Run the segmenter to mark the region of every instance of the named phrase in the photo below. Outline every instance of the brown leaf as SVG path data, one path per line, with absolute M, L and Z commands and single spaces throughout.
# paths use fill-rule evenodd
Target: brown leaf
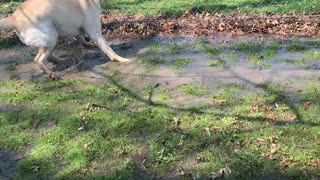
M 211 176 L 210 175 L 208 179 L 215 180 L 215 179 L 229 177 L 227 176 L 231 175 L 231 171 L 229 167 L 228 166 L 227 164 L 226 167 L 221 169 L 217 172 L 213 172 Z
M 181 120 L 179 119 L 180 118 L 174 117 L 169 121 L 171 121 L 177 126 L 179 126 L 181 124 Z
M 213 99 L 214 104 L 215 103 L 222 104 L 226 102 L 226 99 Z
M 225 25 L 222 21 L 221 23 L 219 23 L 217 28 L 220 32 L 221 31 L 225 30 Z
M 311 160 L 310 163 L 311 166 L 319 166 L 320 164 L 320 160 Z
M 259 145 L 267 145 L 267 143 L 268 143 L 266 139 L 257 138 L 258 144 Z
M 250 112 L 258 112 L 261 107 L 261 105 L 253 105 L 252 107 L 251 105 Z
M 86 148 L 90 147 L 93 143 L 91 142 L 84 144 L 83 147 Z
M 311 102 L 304 102 L 304 104 L 303 105 L 305 110 L 306 110 L 311 106 Z
M 178 169 L 177 170 L 177 175 L 181 176 L 185 176 L 187 174 L 183 171 L 185 170 L 181 167 Z
M 38 172 L 40 168 L 40 166 L 32 166 L 31 169 L 33 172 Z

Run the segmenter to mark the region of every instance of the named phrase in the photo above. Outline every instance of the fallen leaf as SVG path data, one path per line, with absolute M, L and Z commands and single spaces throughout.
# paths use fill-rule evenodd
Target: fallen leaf
M 304 102 L 303 107 L 304 105 L 304 110 L 306 110 L 311 106 L 311 102 Z
M 85 144 L 82 146 L 85 148 L 87 148 L 93 144 L 94 143 L 90 142 Z
M 214 104 L 215 103 L 222 104 L 226 102 L 226 100 L 224 99 L 213 99 Z
M 82 127 L 80 127 L 76 130 L 80 131 L 84 129 L 83 125 Z
M 174 117 L 170 120 L 177 126 L 179 126 L 181 122 L 181 120 L 175 117 Z
M 267 140 L 265 139 L 257 138 L 258 144 L 259 145 L 267 145 Z
M 38 172 L 40 168 L 40 166 L 32 166 L 31 169 L 33 172 Z
M 182 146 L 184 143 L 184 139 L 185 135 L 181 135 L 180 140 L 178 144 L 178 146 Z
M 226 165 L 226 167 L 221 169 L 217 172 L 213 172 L 211 176 L 210 175 L 208 179 L 214 180 L 215 179 L 229 177 L 227 176 L 231 175 L 231 171 L 229 167 Z
M 178 169 L 177 170 L 177 175 L 181 176 L 185 176 L 187 174 L 183 171 L 185 170 L 181 167 Z
M 311 166 L 319 166 L 320 164 L 320 160 L 311 160 L 310 163 Z
M 276 144 L 272 143 L 270 149 L 270 153 L 272 154 L 276 153 L 279 148 L 280 147 Z
M 211 136 L 211 132 L 209 127 L 206 127 L 205 130 L 207 132 L 208 136 Z

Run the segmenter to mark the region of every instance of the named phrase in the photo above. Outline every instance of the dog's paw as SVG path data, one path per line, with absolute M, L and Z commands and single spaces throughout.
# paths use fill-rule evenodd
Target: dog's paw
M 122 63 L 131 62 L 131 60 L 126 58 L 121 58 L 123 57 L 116 59 L 116 61 Z

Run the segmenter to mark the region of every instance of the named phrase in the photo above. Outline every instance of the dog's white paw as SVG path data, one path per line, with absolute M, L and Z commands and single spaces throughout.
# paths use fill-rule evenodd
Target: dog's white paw
M 131 60 L 126 58 L 119 58 L 115 61 L 117 61 L 122 63 L 131 62 Z

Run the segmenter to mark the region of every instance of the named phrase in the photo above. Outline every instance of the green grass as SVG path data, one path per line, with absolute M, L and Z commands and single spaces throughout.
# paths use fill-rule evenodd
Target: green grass
M 188 83 L 190 84 L 186 84 L 182 86 L 181 85 L 181 89 L 185 94 L 193 96 L 200 96 L 206 94 L 208 92 L 208 88 L 203 86 L 196 83 Z
M 105 10 L 111 9 L 116 12 L 137 13 L 147 14 L 150 15 L 154 15 L 160 12 L 164 14 L 179 14 L 183 13 L 187 9 L 198 11 L 203 11 L 225 13 L 236 13 L 234 12 L 246 13 L 250 12 L 251 13 L 272 12 L 277 13 L 287 13 L 291 11 L 302 12 L 307 12 L 318 11 L 319 5 L 317 0 L 313 0 L 301 1 L 297 0 L 287 1 L 278 1 L 256 0 L 252 1 L 246 0 L 242 0 L 234 1 L 236 0 L 218 1 L 196 0 L 184 0 L 186 1 L 178 0 L 175 1 L 171 0 L 164 0 L 160 2 L 152 0 L 148 1 L 130 0 L 122 0 L 118 1 L 112 0 L 110 1 L 106 1 L 103 6 Z
M 172 67 L 172 68 L 177 69 L 182 67 L 186 67 L 187 66 L 194 61 L 194 60 L 190 58 L 177 57 L 173 59 L 170 62 L 170 63 Z
M 9 64 L 6 68 L 7 71 L 12 72 L 16 70 L 16 64 Z
M 319 81 L 308 82 L 305 89 L 294 91 L 295 95 L 301 99 L 301 103 L 291 104 L 286 101 L 287 94 L 286 89 L 274 84 L 261 84 L 256 87 L 259 91 L 247 94 L 239 93 L 247 89 L 246 85 L 239 83 L 220 84 L 214 88 L 211 105 L 197 107 L 181 110 L 173 108 L 167 102 L 170 97 L 171 92 L 164 87 L 150 83 L 141 94 L 135 94 L 132 88 L 120 85 L 116 80 L 100 85 L 78 80 L 65 80 L 57 81 L 35 80 L 27 81 L 11 80 L 0 84 L 0 103 L 17 107 L 0 112 L 0 133 L 1 137 L 0 146 L 4 148 L 23 152 L 27 147 L 31 147 L 30 151 L 24 159 L 18 162 L 17 170 L 19 174 L 17 179 L 68 179 L 72 178 L 137 179 L 141 178 L 141 164 L 144 160 L 144 166 L 156 174 L 167 174 L 178 163 L 189 162 L 195 163 L 195 169 L 190 170 L 185 169 L 186 173 L 196 174 L 200 177 L 204 178 L 228 165 L 232 171 L 230 179 L 242 179 L 249 176 L 255 179 L 263 176 L 271 177 L 277 172 L 289 178 L 295 178 L 303 176 L 309 177 L 320 170 L 317 166 L 312 166 L 311 162 L 319 161 L 319 122 L 318 117 L 320 106 L 318 101 L 320 89 Z M 196 97 L 210 92 L 207 88 L 195 83 L 181 86 L 182 93 Z M 310 107 L 304 108 L 303 102 L 310 102 Z M 149 96 L 152 91 L 153 95 L 150 102 Z M 280 122 L 287 123 L 280 126 Z
M 291 179 L 310 179 L 320 172 L 319 164 L 320 148 L 320 122 L 318 117 L 320 112 L 320 81 L 314 78 L 301 80 L 302 88 L 292 87 L 290 83 L 280 84 L 244 84 L 239 82 L 217 83 L 210 89 L 196 82 L 176 86 L 172 83 L 168 84 L 156 82 L 146 84 L 144 88 L 139 89 L 121 84 L 121 79 L 127 78 L 118 71 L 108 70 L 105 75 L 109 82 L 99 84 L 80 80 L 68 80 L 52 81 L 45 79 L 19 80 L 13 79 L 0 83 L 0 108 L 7 107 L 0 110 L 0 137 L 0 150 L 4 149 L 22 153 L 27 152 L 25 158 L 17 162 L 18 179 L 144 179 L 170 177 L 182 167 L 189 176 L 176 178 L 193 178 L 205 179 L 227 165 L 232 170 L 229 179 L 277 179 L 281 176 Z M 192 47 L 200 53 L 212 56 L 208 66 L 228 65 L 238 61 L 240 57 L 239 52 L 243 52 L 256 65 L 266 65 L 268 59 L 277 55 L 282 44 L 275 42 L 256 43 L 243 42 L 222 49 L 202 39 L 192 43 Z M 139 55 L 138 61 L 148 72 L 154 72 L 161 65 L 169 64 L 174 69 L 185 67 L 198 59 L 183 58 L 182 54 L 187 46 L 175 44 L 162 44 L 154 43 L 145 54 Z M 306 50 L 299 52 L 306 61 L 317 61 L 320 57 L 317 49 Z M 200 106 L 184 107 L 178 99 L 196 101 L 200 98 L 208 98 L 209 103 Z M 9 65 L 6 70 L 15 71 L 15 65 Z M 292 103 L 291 98 L 298 98 L 297 102 Z M 228 50 L 238 50 L 232 53 Z
M 208 62 L 208 66 L 211 67 L 215 67 L 223 65 L 223 60 L 222 60 L 219 58 L 211 60 Z
M 115 13 L 144 14 L 153 16 L 159 14 L 159 11 L 162 14 L 171 14 L 178 15 L 183 13 L 187 9 L 195 11 L 204 11 L 218 13 L 281 13 L 288 13 L 292 11 L 299 13 L 306 12 L 310 13 L 317 12 L 319 8 L 319 4 L 317 0 L 308 0 L 302 1 L 298 0 L 286 1 L 275 0 L 277 1 L 259 0 L 253 0 L 255 1 L 247 0 L 228 0 L 224 1 L 220 0 L 216 1 L 200 0 L 167 0 L 159 1 L 151 0 L 147 1 L 135 0 L 112 0 L 108 1 L 104 1 L 102 5 L 103 11 L 111 11 Z M 12 13 L 15 8 L 23 1 L 19 0 L 6 0 L 0 2 L 0 12 L 5 13 Z
M 20 43 L 20 40 L 18 36 L 16 35 L 14 35 L 8 38 L 1 38 L 0 41 L 0 50 L 3 49 L 5 49 L 15 46 Z
M 289 52 L 300 52 L 306 50 L 306 46 L 303 44 L 302 43 L 302 42 L 293 41 L 287 44 L 287 48 Z
M 198 38 L 200 39 L 196 39 L 191 45 L 191 47 L 195 48 L 195 49 L 200 51 L 203 52 L 208 53 L 206 54 L 213 56 L 211 55 L 216 55 L 220 53 L 220 49 L 217 47 L 209 43 L 206 39 L 202 38 Z
M 138 59 L 138 61 L 144 66 L 146 71 L 149 73 L 154 73 L 159 67 L 159 65 L 164 64 L 166 62 L 164 58 L 160 56 L 145 56 Z
M 241 41 L 237 43 L 234 48 L 239 51 L 242 52 L 249 54 L 252 54 L 260 52 L 262 48 L 261 44 L 250 41 Z

